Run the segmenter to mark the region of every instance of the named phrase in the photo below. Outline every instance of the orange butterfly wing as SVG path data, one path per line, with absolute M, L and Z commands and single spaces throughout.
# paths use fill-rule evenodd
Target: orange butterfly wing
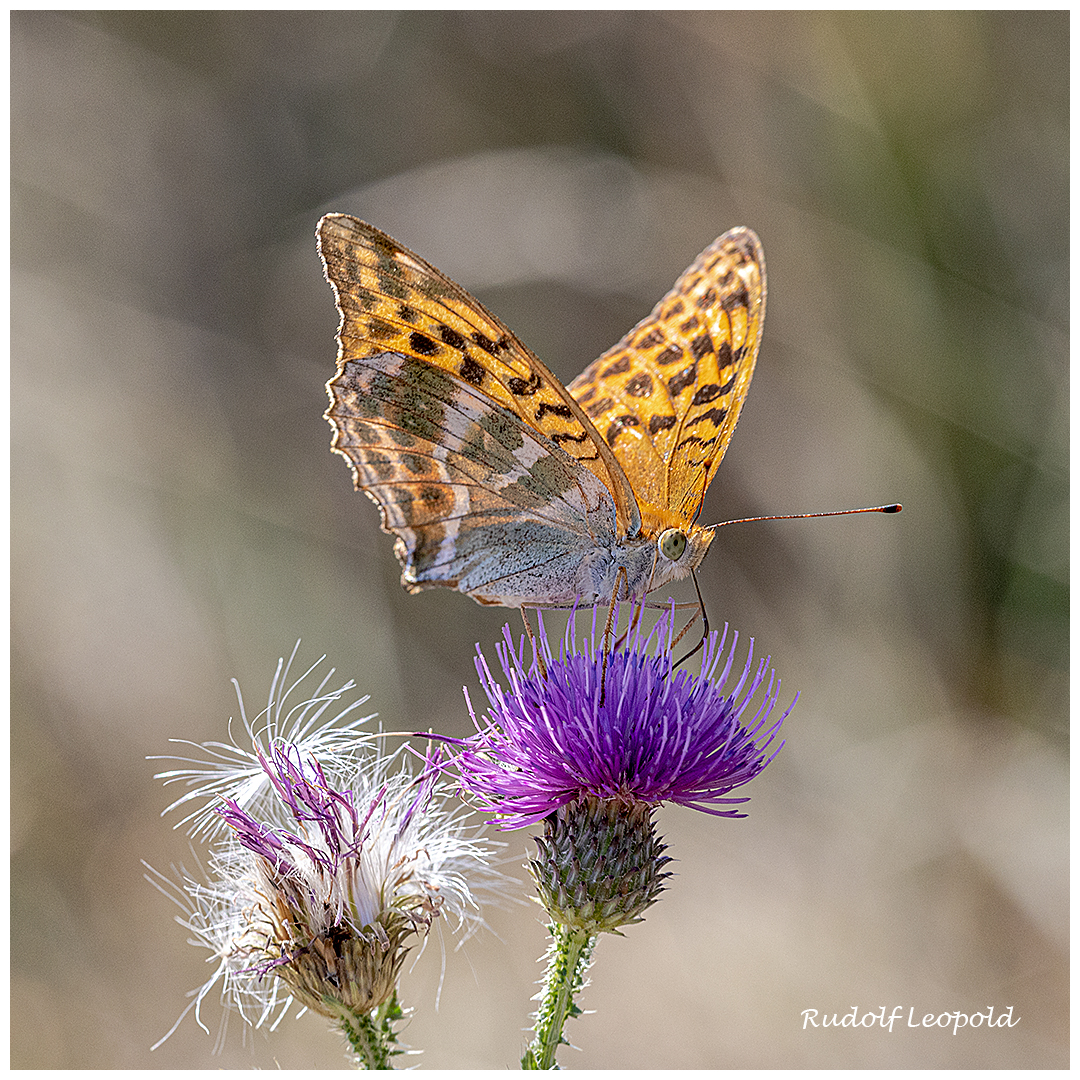
M 318 246 L 340 313 L 338 374 L 328 385 L 332 403 L 326 415 L 334 428 L 333 449 L 352 461 L 342 442 L 342 425 L 351 415 L 337 400 L 348 380 L 343 379 L 346 363 L 394 353 L 443 370 L 474 393 L 508 409 L 594 473 L 609 490 L 615 503 L 618 533 L 623 536 L 638 534 L 640 517 L 631 487 L 617 459 L 570 393 L 534 354 L 472 296 L 430 264 L 372 225 L 344 214 L 323 216 L 317 228 Z
M 568 388 L 616 455 L 630 481 L 647 526 L 655 511 L 685 528 L 693 521 L 734 431 L 752 377 L 761 339 L 766 297 L 766 277 L 762 245 L 753 231 L 738 227 L 722 235 L 700 255 L 646 318 L 584 371 Z

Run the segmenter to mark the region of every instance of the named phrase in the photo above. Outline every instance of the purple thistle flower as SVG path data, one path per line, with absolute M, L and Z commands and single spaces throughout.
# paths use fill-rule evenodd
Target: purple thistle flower
M 771 671 L 766 679 L 769 657 L 753 666 L 753 638 L 743 672 L 731 692 L 723 691 L 733 666 L 737 632 L 718 676 L 727 635 L 710 634 L 705 644 L 699 677 L 672 668 L 673 609 L 647 634 L 635 630 L 622 648 L 605 655 L 594 609 L 592 633 L 578 648 L 572 618 L 556 659 L 540 621 L 539 647 L 543 662 L 524 663 L 524 640 L 516 653 L 508 626 L 496 650 L 508 688 L 500 686 L 479 648 L 476 665 L 490 708 L 480 720 L 468 702 L 477 731 L 455 760 L 462 784 L 481 807 L 499 816 L 501 829 L 525 827 L 580 799 L 614 800 L 626 806 L 672 802 L 720 816 L 745 816 L 728 805 L 748 801 L 727 794 L 752 779 L 773 759 L 765 754 L 791 708 L 771 727 L 765 727 L 779 694 L 780 683 Z M 747 724 L 742 719 L 758 690 L 764 686 L 764 698 Z

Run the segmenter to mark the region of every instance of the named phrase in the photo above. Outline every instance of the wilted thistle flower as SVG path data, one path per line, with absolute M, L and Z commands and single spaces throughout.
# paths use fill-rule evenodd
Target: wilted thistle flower
M 270 687 L 267 707 L 250 718 L 237 680 L 232 680 L 237 696 L 243 735 L 235 733 L 230 719 L 228 742 L 212 741 L 199 744 L 181 738 L 169 741 L 192 747 L 196 756 L 160 755 L 150 759 L 181 761 L 184 766 L 155 774 L 168 785 L 182 782 L 191 788 L 162 811 L 163 815 L 188 804 L 195 804 L 174 828 L 188 824 L 190 835 L 213 840 L 225 830 L 225 820 L 216 811 L 225 796 L 256 812 L 272 794 L 272 784 L 261 760 L 271 745 L 280 740 L 297 748 L 304 758 L 312 757 L 321 760 L 342 750 L 347 760 L 361 737 L 357 729 L 375 718 L 375 714 L 357 717 L 355 713 L 369 698 L 365 695 L 346 702 L 331 716 L 328 712 L 356 688 L 351 679 L 335 689 L 327 689 L 336 669 L 330 666 L 312 689 L 311 683 L 326 656 L 319 659 L 290 684 L 290 672 L 300 646 L 298 640 L 287 660 L 280 658 Z
M 705 641 L 700 676 L 672 668 L 673 609 L 648 633 L 632 630 L 624 646 L 608 653 L 597 630 L 595 609 L 591 636 L 577 646 L 572 618 L 556 657 L 540 622 L 539 658 L 526 663 L 523 642 L 516 653 L 508 626 L 496 651 L 508 688 L 501 687 L 479 650 L 476 665 L 489 708 L 480 720 L 469 703 L 477 733 L 455 759 L 463 787 L 480 807 L 496 815 L 503 829 L 545 821 L 545 834 L 531 867 L 544 905 L 556 921 L 593 934 L 637 921 L 663 888 L 665 857 L 654 829 L 653 812 L 662 802 L 672 802 L 720 816 L 744 816 L 730 805 L 747 801 L 728 794 L 757 775 L 772 758 L 767 753 L 786 714 L 770 728 L 766 726 L 780 689 L 771 672 L 766 683 L 767 658 L 753 667 L 752 649 L 734 689 L 723 690 L 733 666 L 737 633 L 719 673 L 726 635 L 711 634 Z M 765 696 L 748 723 L 742 719 L 762 685 Z
M 245 935 L 252 972 L 260 976 L 273 973 L 287 984 L 297 1001 L 330 1017 L 363 1015 L 387 1002 L 395 989 L 410 937 L 430 926 L 444 902 L 428 853 L 410 833 L 413 816 L 427 807 L 435 775 L 356 795 L 352 789 L 336 790 L 317 761 L 303 762 L 292 746 L 275 746 L 263 764 L 296 831 L 257 819 L 228 799 L 220 813 L 235 831 L 237 843 L 254 857 L 248 870 L 261 901 L 250 908 Z
M 224 755 L 217 743 L 203 785 L 190 767 L 185 773 L 201 792 L 212 789 L 221 800 L 216 812 L 229 827 L 228 835 L 213 846 L 205 883 L 187 875 L 182 884 L 188 916 L 182 923 L 219 959 L 217 969 L 192 1002 L 196 1011 L 214 987 L 254 1025 L 278 1021 L 293 1000 L 335 1020 L 347 1034 L 364 1065 L 387 1068 L 394 1038 L 388 1023 L 401 1015 L 394 994 L 404 957 L 438 917 L 448 916 L 455 927 L 472 931 L 481 921 L 473 892 L 497 889 L 500 875 L 486 866 L 494 847 L 468 825 L 434 755 L 426 757 L 418 777 L 405 759 L 405 748 L 388 754 L 382 736 L 338 737 L 324 727 L 305 725 L 300 745 L 275 736 L 262 743 L 255 737 L 251 751 L 265 782 L 257 785 L 246 767 L 233 767 L 234 793 L 224 786 L 221 760 L 245 762 L 246 750 Z M 302 718 L 341 694 L 322 694 L 292 710 Z M 280 665 L 274 686 L 285 685 Z

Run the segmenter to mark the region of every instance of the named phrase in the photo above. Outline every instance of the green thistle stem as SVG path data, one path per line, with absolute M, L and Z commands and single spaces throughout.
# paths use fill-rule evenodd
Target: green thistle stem
M 533 1042 L 521 1060 L 522 1069 L 547 1070 L 557 1068 L 556 1051 L 559 1045 L 565 1043 L 562 1033 L 566 1018 L 579 1016 L 581 1011 L 574 1003 L 574 997 L 583 987 L 597 935 L 555 923 L 548 927 L 553 939 L 548 951 L 548 966 L 536 1018 Z
M 355 1065 L 361 1069 L 392 1069 L 391 1058 L 401 1052 L 392 1025 L 405 1014 L 398 1004 L 396 993 L 382 1005 L 368 1013 L 356 1014 L 342 1010 L 339 1014 L 339 1024 L 348 1041 L 355 1056 Z

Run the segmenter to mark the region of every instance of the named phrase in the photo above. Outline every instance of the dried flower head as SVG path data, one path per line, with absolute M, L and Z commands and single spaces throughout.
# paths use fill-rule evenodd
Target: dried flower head
M 173 890 L 187 913 L 183 923 L 218 959 L 218 967 L 190 1005 L 196 1012 L 214 988 L 252 1024 L 277 1023 L 293 1000 L 349 1026 L 393 999 L 403 959 L 438 917 L 469 933 L 482 923 L 474 895 L 499 889 L 500 875 L 487 865 L 495 847 L 480 835 L 443 776 L 438 756 L 430 753 L 417 771 L 403 747 L 390 753 L 384 737 L 329 728 L 360 702 L 329 716 L 326 708 L 353 685 L 327 695 L 324 679 L 316 696 L 294 707 L 291 716 L 327 715 L 322 725 L 303 724 L 299 744 L 278 736 L 272 727 L 247 724 L 253 749 L 222 755 L 222 744 L 212 744 L 212 758 L 201 783 L 194 767 L 184 771 L 198 791 L 212 790 L 219 802 L 214 812 L 229 828 L 212 848 L 205 881 L 188 875 Z M 230 767 L 232 789 L 223 781 L 222 759 L 243 765 Z M 258 783 L 247 765 L 250 756 L 262 774 Z M 280 664 L 274 687 L 285 685 Z M 280 712 L 271 694 L 270 716 Z M 215 835 L 204 823 L 200 832 Z

